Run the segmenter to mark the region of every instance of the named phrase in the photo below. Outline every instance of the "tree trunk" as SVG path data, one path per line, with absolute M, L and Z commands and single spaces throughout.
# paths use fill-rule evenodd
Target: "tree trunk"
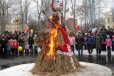
M 76 17 L 75 12 L 76 14 L 76 0 L 74 0 L 74 27 L 75 33 L 75 35 L 77 30 L 76 29 Z

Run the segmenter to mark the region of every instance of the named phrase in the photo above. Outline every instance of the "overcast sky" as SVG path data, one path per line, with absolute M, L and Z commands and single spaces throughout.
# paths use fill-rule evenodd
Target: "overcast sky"
M 103 12 L 109 11 L 111 9 L 113 2 L 113 0 L 104 0 L 102 1 L 106 1 L 106 5 L 105 3 L 103 10 L 102 8 Z M 31 0 L 31 2 L 30 9 L 29 9 L 32 15 L 33 14 L 34 16 L 36 9 L 36 4 Z M 67 8 L 70 8 L 69 12 L 67 13 L 67 17 L 71 17 L 70 13 L 71 11 L 71 0 L 68 0 L 68 3 Z M 82 4 L 82 1 L 84 0 L 76 0 L 76 4 L 77 6 Z M 41 0 L 39 0 L 39 1 L 40 1 Z

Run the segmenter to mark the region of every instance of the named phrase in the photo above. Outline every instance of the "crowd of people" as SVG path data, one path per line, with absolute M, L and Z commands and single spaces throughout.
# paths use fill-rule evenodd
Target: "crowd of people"
M 97 30 L 93 33 L 91 28 L 86 34 L 84 31 L 79 31 L 77 35 L 75 35 L 72 33 L 69 34 L 69 38 L 71 43 L 71 47 L 74 53 L 75 49 L 78 51 L 78 55 L 83 55 L 83 50 L 88 50 L 88 53 L 91 55 L 93 53 L 93 49 L 96 49 L 96 54 L 99 55 L 100 55 L 102 51 L 108 52 L 106 53 L 109 55 L 111 55 L 111 51 L 113 51 L 114 49 L 114 33 L 112 28 L 111 28 L 108 30 L 105 29 L 105 26 L 102 26 L 102 28 L 98 30 L 96 29 Z M 75 45 L 76 48 L 74 48 Z
M 28 35 L 28 34 L 24 32 L 20 32 L 14 31 L 16 32 L 10 32 L 6 31 L 0 35 L 0 55 L 9 55 L 7 56 L 12 55 L 16 55 L 21 54 L 22 56 L 23 53 L 28 54 L 31 52 L 34 52 L 32 53 L 37 54 L 38 53 L 37 50 L 38 43 L 36 42 L 38 42 L 37 39 L 38 41 L 37 34 L 32 34 Z
M 88 53 L 92 55 L 93 49 L 96 49 L 96 54 L 100 55 L 102 51 L 107 51 L 107 54 L 110 55 L 111 55 L 111 51 L 114 50 L 114 34 L 113 29 L 106 30 L 104 26 L 99 30 L 96 30 L 93 34 L 92 30 L 89 30 L 87 33 L 83 31 L 79 31 L 76 36 L 75 34 L 71 32 L 68 34 L 72 51 L 75 53 L 76 49 L 78 51 L 78 55 L 83 55 L 83 50 L 88 50 Z M 29 34 L 24 32 L 20 32 L 14 31 L 16 32 L 10 32 L 6 31 L 0 35 L 0 55 L 13 55 L 24 54 L 22 53 L 28 54 L 32 52 L 32 53 L 37 54 L 38 52 L 38 48 L 41 49 L 42 47 L 41 39 L 39 40 L 38 36 L 39 36 L 37 32 L 32 34 Z M 43 37 L 46 35 L 48 34 L 43 34 L 42 33 Z M 18 47 L 22 47 L 21 49 Z M 43 43 L 43 40 L 42 41 Z

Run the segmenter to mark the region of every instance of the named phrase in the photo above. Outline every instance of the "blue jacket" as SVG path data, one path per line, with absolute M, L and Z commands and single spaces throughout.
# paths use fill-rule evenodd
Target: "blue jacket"
M 8 42 L 6 46 L 6 50 L 11 50 L 12 48 L 11 44 Z
M 92 36 L 88 36 L 87 39 L 87 44 L 93 44 L 94 42 L 93 37 Z

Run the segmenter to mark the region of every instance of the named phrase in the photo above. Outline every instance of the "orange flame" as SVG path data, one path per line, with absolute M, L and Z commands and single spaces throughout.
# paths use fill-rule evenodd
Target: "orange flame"
M 51 58 L 55 58 L 56 52 L 55 50 L 56 42 L 55 43 L 57 35 L 58 34 L 58 30 L 59 26 L 57 26 L 53 29 L 52 30 L 50 34 L 51 34 L 50 37 L 51 35 L 49 42 L 50 40 L 49 47 L 50 48 L 47 54 L 48 57 Z

